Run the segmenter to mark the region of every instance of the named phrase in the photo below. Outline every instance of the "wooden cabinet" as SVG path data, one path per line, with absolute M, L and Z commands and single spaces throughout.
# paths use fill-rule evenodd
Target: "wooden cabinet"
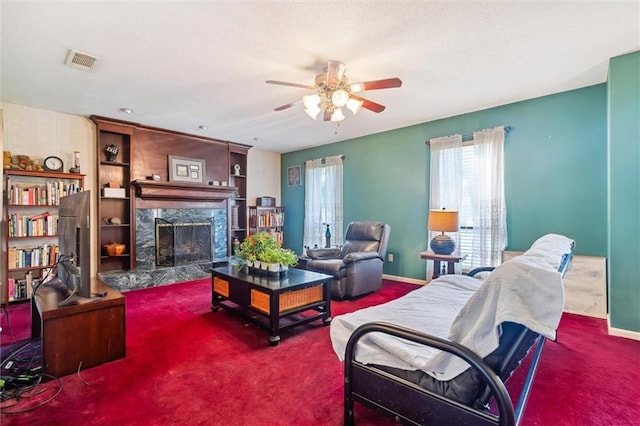
M 261 206 L 250 206 L 248 210 L 249 218 L 248 217 L 249 227 L 249 235 L 250 235 L 260 232 L 267 232 L 271 234 L 281 243 L 283 242 L 284 216 L 284 207 L 275 206 L 271 207 Z
M 39 287 L 32 298 L 31 313 L 31 339 L 41 339 L 42 364 L 42 373 L 49 376 L 60 377 L 79 371 L 80 366 L 84 369 L 125 357 L 126 351 L 125 317 L 126 313 L 125 298 L 122 294 L 106 285 L 94 276 L 91 282 L 92 293 L 102 293 L 103 297 L 75 305 L 62 307 L 57 306 L 64 296 L 49 287 Z
M 99 190 L 97 202 L 97 223 L 99 224 L 97 237 L 99 258 L 97 266 L 98 272 L 102 272 L 118 270 L 130 270 L 134 268 L 135 252 L 134 236 L 135 216 L 132 211 L 132 206 L 131 165 L 133 154 L 133 143 L 134 127 L 105 121 L 92 117 L 97 126 L 97 159 L 97 183 Z M 122 254 L 110 256 L 106 251 L 105 245 L 115 243 L 125 244 L 125 250 Z
M 85 175 L 57 172 L 10 170 L 4 170 L 4 192 L 3 197 L 5 254 L 6 280 L 3 284 L 0 299 L 3 303 L 30 299 L 32 287 L 40 281 L 54 276 L 58 242 L 58 208 L 61 197 L 83 189 Z
M 229 144 L 229 163 L 230 167 L 229 186 L 237 188 L 235 192 L 229 200 L 229 240 L 231 245 L 236 240 L 241 243 L 247 235 L 247 159 L 248 147 L 234 144 Z M 232 254 L 232 248 L 228 251 Z

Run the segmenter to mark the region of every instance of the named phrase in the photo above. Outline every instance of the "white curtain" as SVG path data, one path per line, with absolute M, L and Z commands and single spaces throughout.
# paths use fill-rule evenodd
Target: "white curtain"
M 462 136 L 458 134 L 454 135 L 431 139 L 430 142 L 431 158 L 430 163 L 430 195 L 429 210 L 460 210 L 462 191 L 461 192 L 462 182 L 461 168 L 462 160 Z M 430 242 L 437 232 L 429 231 L 427 236 Z M 452 235 L 455 241 L 459 241 L 457 233 Z
M 324 247 L 325 241 L 326 224 L 330 224 L 331 237 L 331 245 L 340 245 L 343 241 L 343 155 L 322 158 L 305 162 L 305 209 L 303 246 L 308 247 Z
M 437 138 L 430 140 L 431 155 L 430 168 L 430 198 L 429 209 L 438 209 L 459 210 L 461 203 L 461 192 L 462 136 L 460 134 Z
M 431 152 L 430 165 L 430 209 L 439 209 L 456 210 L 460 211 L 461 225 L 469 225 L 454 237 L 459 250 L 463 238 L 471 247 L 471 253 L 462 253 L 469 255 L 468 260 L 463 263 L 466 267 L 473 268 L 480 266 L 497 266 L 501 261 L 501 255 L 507 244 L 506 211 L 504 192 L 504 156 L 503 152 L 505 133 L 503 126 L 475 132 L 472 141 L 463 144 L 461 134 L 432 139 L 429 142 Z M 469 224 L 464 218 L 472 218 Z M 473 155 L 468 151 L 463 150 L 473 149 Z M 433 237 L 433 233 L 429 233 L 429 240 Z
M 506 247 L 508 241 L 506 219 L 507 213 L 504 192 L 504 145 L 505 133 L 502 127 L 473 132 L 474 157 L 477 161 L 476 174 L 476 194 L 473 207 L 473 257 L 471 267 L 484 266 L 488 265 L 493 266 L 498 265 L 501 261 L 502 252 Z

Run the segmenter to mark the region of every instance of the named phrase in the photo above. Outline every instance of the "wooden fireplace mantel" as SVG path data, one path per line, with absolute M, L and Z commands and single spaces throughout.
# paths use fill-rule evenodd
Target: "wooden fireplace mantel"
M 237 191 L 237 187 L 225 186 L 217 186 L 201 184 L 193 184 L 181 182 L 160 182 L 149 180 L 135 180 L 132 183 L 135 188 L 136 197 L 146 200 L 168 200 L 185 201 L 192 200 L 212 202 L 216 202 L 223 201 L 230 198 L 233 193 Z

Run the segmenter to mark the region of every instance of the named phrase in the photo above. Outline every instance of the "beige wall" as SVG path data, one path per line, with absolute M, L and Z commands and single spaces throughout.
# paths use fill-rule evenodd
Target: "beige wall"
M 248 175 L 247 204 L 256 206 L 256 197 L 265 196 L 275 197 L 277 205 L 281 205 L 281 188 L 280 184 L 281 154 L 260 150 L 256 148 L 250 148 L 248 155 Z

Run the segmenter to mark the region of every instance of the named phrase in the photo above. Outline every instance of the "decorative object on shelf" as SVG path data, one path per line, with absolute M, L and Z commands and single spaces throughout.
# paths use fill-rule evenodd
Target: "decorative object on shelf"
M 119 256 L 123 255 L 126 249 L 126 245 L 125 244 L 113 242 L 114 243 L 107 244 L 103 246 L 108 256 Z
M 116 162 L 117 160 L 117 156 L 119 152 L 119 149 L 117 145 L 113 144 L 109 144 L 104 148 L 105 152 L 107 155 L 107 161 L 112 162 Z
M 102 188 L 102 196 L 106 198 L 122 198 L 122 199 L 126 198 L 126 193 L 125 188 L 124 188 L 103 187 L 105 188 Z
M 238 265 L 239 268 L 248 267 L 248 271 L 270 275 L 282 275 L 287 273 L 289 267 L 297 265 L 297 255 L 292 250 L 283 248 L 279 242 L 270 233 L 264 232 L 259 232 L 249 236 L 240 244 L 240 249 L 237 256 L 242 260 Z
M 6 169 L 16 170 L 35 171 L 41 171 L 45 170 L 39 163 L 39 161 L 31 159 L 28 155 L 18 155 L 12 156 L 10 151 L 3 151 L 3 168 Z
M 302 99 L 305 113 L 315 120 L 322 111 L 324 121 L 340 122 L 345 118 L 343 108 L 350 110 L 354 115 L 363 107 L 378 114 L 386 108 L 384 106 L 353 94 L 353 93 L 368 90 L 374 90 L 401 87 L 402 81 L 398 78 L 393 78 L 350 84 L 345 72 L 346 66 L 342 62 L 330 60 L 321 74 L 317 75 L 313 86 L 308 85 L 269 80 L 265 83 L 310 89 L 316 92 L 311 95 L 304 95 Z M 285 110 L 297 104 L 297 102 L 293 102 L 276 108 L 275 111 Z
M 325 248 L 330 248 L 331 246 L 331 239 L 330 224 L 326 223 L 325 240 Z
M 11 152 L 9 151 L 3 151 L 3 169 L 11 169 L 12 167 L 12 159 Z
M 455 251 L 455 241 L 449 236 L 444 234 L 447 232 L 458 232 L 458 211 L 452 210 L 447 210 L 443 208 L 442 210 L 429 210 L 428 227 L 429 231 L 442 232 L 434 236 L 430 243 L 430 247 L 434 253 L 438 254 L 449 255 Z
M 233 205 L 231 211 L 231 228 L 234 229 L 238 229 L 239 227 L 239 206 L 237 205 Z
M 195 183 L 205 183 L 205 161 L 201 159 L 192 158 L 169 155 L 168 157 L 169 169 L 169 181 L 177 181 Z
M 159 182 L 161 179 L 159 174 L 152 174 L 151 179 L 154 181 Z
M 116 216 L 107 219 L 109 224 L 117 225 L 122 224 L 122 220 L 118 217 L 114 217 Z
M 266 207 L 275 207 L 276 203 L 276 201 L 275 197 L 265 196 L 261 196 L 263 197 L 257 197 L 256 200 L 256 204 L 257 206 Z
M 238 256 L 240 252 L 240 242 L 237 237 L 236 239 L 234 236 L 232 244 L 233 248 L 233 251 L 232 251 L 235 256 Z
M 69 169 L 69 172 L 79 174 L 81 169 L 80 168 L 80 152 L 78 151 L 74 151 L 73 156 L 73 160 L 74 166 Z
M 301 167 L 302 166 L 298 165 L 296 166 L 288 167 L 287 172 L 287 180 L 288 186 L 299 186 L 301 183 Z
M 241 168 L 240 164 L 235 164 L 234 167 L 234 173 L 237 177 L 238 176 L 241 174 Z
M 62 172 L 64 167 L 64 163 L 63 162 L 59 157 L 55 156 L 50 156 L 44 159 L 44 169 L 47 171 Z

